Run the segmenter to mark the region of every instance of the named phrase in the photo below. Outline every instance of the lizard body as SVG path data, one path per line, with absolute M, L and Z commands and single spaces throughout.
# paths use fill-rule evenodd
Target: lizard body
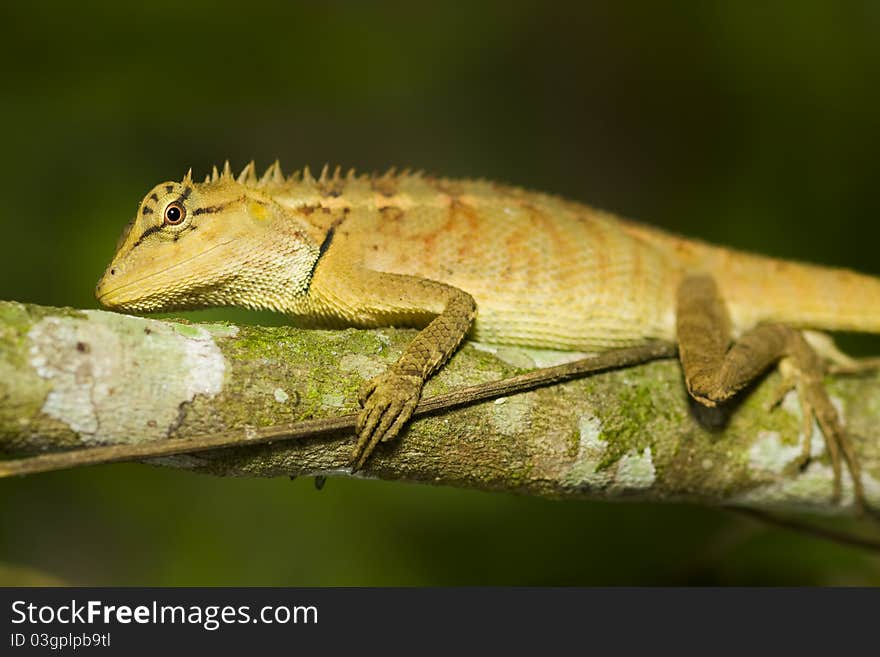
M 142 201 L 95 293 L 103 305 L 124 310 L 149 311 L 228 305 L 275 309 L 308 326 L 412 326 L 422 330 L 398 362 L 366 387 L 356 457 L 359 466 L 378 441 L 398 434 L 417 401 L 424 381 L 444 363 L 466 336 L 487 342 L 586 351 L 634 345 L 657 339 L 680 342 L 690 393 L 708 405 L 725 400 L 780 357 L 796 361 L 794 370 L 813 369 L 795 328 L 880 332 L 880 279 L 841 269 L 825 268 L 743 253 L 675 236 L 561 198 L 483 181 L 456 181 L 415 174 L 360 176 L 323 173 L 315 180 L 308 171 L 285 178 L 276 162 L 259 180 L 251 164 L 235 178 L 227 165 L 222 173 L 216 170 L 201 184 L 191 179 L 159 184 Z M 742 337 L 748 348 L 733 354 L 732 370 L 718 377 L 731 342 Z M 839 433 L 834 415 L 824 433 Z M 824 404 L 812 398 L 811 411 Z

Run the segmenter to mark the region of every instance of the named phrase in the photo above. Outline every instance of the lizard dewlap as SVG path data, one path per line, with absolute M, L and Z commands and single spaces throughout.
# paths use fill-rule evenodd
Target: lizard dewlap
M 197 184 L 188 173 L 181 182 L 160 183 L 147 194 L 118 243 L 116 254 L 97 286 L 98 301 L 110 308 L 143 312 L 231 305 L 276 310 L 307 326 L 409 326 L 422 329 L 396 363 L 364 388 L 354 465 L 360 468 L 378 443 L 396 436 L 410 417 L 426 379 L 450 357 L 465 337 L 505 344 L 588 351 L 636 345 L 658 340 L 677 341 L 689 392 L 708 406 L 724 401 L 782 358 L 810 417 L 816 416 L 828 444 L 839 496 L 841 462 L 848 465 L 861 501 L 859 472 L 842 425 L 820 382 L 826 362 L 799 329 L 880 331 L 880 280 L 866 275 L 752 255 L 677 237 L 559 197 L 485 181 L 452 180 L 417 174 L 345 175 L 325 169 L 316 180 L 307 170 L 285 178 L 277 162 L 258 178 L 252 162 L 236 178 L 227 165 Z

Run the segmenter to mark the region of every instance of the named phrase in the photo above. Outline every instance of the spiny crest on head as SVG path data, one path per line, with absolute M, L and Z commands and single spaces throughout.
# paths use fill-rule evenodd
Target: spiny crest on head
M 319 178 L 315 185 L 322 195 L 338 197 L 343 193 L 346 183 L 341 174 L 341 166 L 336 166 L 331 175 L 329 165 L 325 164 L 322 170 Z
M 253 185 L 258 182 L 255 170 L 255 164 L 252 159 L 242 170 L 236 180 L 238 183 L 248 185 Z
M 237 176 L 234 176 L 229 160 L 225 160 L 222 171 L 215 165 L 205 179 L 204 183 L 227 182 L 235 182 L 254 187 L 263 187 L 269 184 L 283 184 L 285 180 L 280 164 L 277 160 L 269 166 L 262 176 L 258 178 L 254 161 L 250 161 Z
M 274 163 L 268 167 L 258 182 L 258 186 L 265 186 L 271 183 L 276 184 L 283 184 L 285 180 L 279 161 L 276 159 Z
M 386 182 L 394 180 L 397 176 L 397 171 L 396 167 L 392 166 L 385 172 L 380 174 L 375 171 L 372 175 L 372 179 L 379 181 Z
M 425 174 L 422 170 L 412 173 L 410 169 L 406 169 L 399 173 L 394 166 L 383 173 L 374 173 L 367 176 L 357 174 L 354 168 L 350 168 L 343 174 L 341 166 L 336 166 L 331 173 L 329 165 L 324 165 L 317 179 L 313 175 L 308 165 L 286 177 L 278 160 L 272 163 L 261 176 L 257 175 L 254 161 L 249 162 L 236 177 L 233 172 L 229 160 L 226 160 L 221 170 L 215 165 L 205 179 L 204 183 L 227 182 L 234 182 L 256 188 L 262 188 L 272 185 L 278 186 L 298 182 L 325 187 L 341 184 L 343 181 L 352 182 L 359 178 L 372 180 L 379 183 L 389 183 L 397 178 L 410 176 L 421 177 Z M 193 182 L 191 168 L 184 177 L 184 184 Z
M 319 177 L 317 183 L 321 185 L 325 185 L 342 181 L 342 170 L 341 166 L 336 166 L 331 175 L 329 164 L 325 164 L 322 169 Z M 350 179 L 354 177 L 354 169 L 350 169 L 347 177 Z

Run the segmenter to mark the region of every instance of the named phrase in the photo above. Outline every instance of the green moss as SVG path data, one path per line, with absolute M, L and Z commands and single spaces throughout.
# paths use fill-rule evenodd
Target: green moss
M 324 331 L 286 327 L 267 328 L 248 326 L 241 327 L 235 336 L 217 341 L 229 365 L 226 384 L 216 404 L 225 426 L 232 427 L 247 425 L 260 426 L 324 417 L 352 411 L 356 406 L 357 392 L 363 380 L 355 374 L 340 372 L 339 361 L 343 356 L 358 353 L 380 360 L 387 347 L 374 333 L 358 331 Z M 288 398 L 283 404 L 274 395 L 277 388 L 283 389 Z M 345 402 L 342 407 L 327 402 L 341 397 Z M 321 376 L 315 372 L 333 373 Z
M 198 338 L 201 334 L 200 328 L 198 326 L 176 322 L 168 322 L 174 332 L 184 337 L 191 338 Z
M 76 444 L 75 437 L 68 427 L 42 414 L 41 410 L 52 387 L 50 382 L 39 376 L 30 363 L 30 346 L 28 342 L 28 334 L 32 327 L 46 317 L 73 318 L 82 318 L 86 315 L 81 311 L 69 308 L 53 308 L 0 300 L 0 426 L 8 430 L 0 435 L 0 452 L 12 454 L 31 452 L 46 445 L 61 446 Z M 22 432 L 17 429 L 24 424 L 28 427 L 28 432 Z
M 580 433 L 576 430 L 572 430 L 567 434 L 566 441 L 566 450 L 565 454 L 568 459 L 574 460 L 577 456 L 580 446 Z
M 46 396 L 51 388 L 50 384 L 39 377 L 27 361 L 28 350 L 27 334 L 33 324 L 33 320 L 25 305 L 12 302 L 0 302 L 0 427 L 16 427 L 22 418 L 32 418 L 38 415 Z M 3 451 L 12 452 L 21 450 L 24 438 L 14 435 L 6 435 L 0 441 Z
M 82 318 L 86 317 L 86 311 L 76 309 L 68 307 L 57 307 L 41 306 L 33 304 L 26 304 L 14 301 L 0 301 L 0 323 L 4 327 L 20 328 L 29 327 L 45 317 L 59 317 Z
M 622 380 L 622 374 L 617 372 L 612 375 L 613 383 L 603 395 L 602 428 L 600 438 L 607 443 L 607 449 L 598 466 L 599 472 L 617 463 L 622 456 L 632 450 L 640 453 L 646 447 L 654 447 L 654 442 L 651 430 L 656 423 L 659 416 L 658 410 L 655 406 L 649 382 L 644 380 L 633 383 Z M 628 378 L 645 378 L 634 373 L 628 373 Z

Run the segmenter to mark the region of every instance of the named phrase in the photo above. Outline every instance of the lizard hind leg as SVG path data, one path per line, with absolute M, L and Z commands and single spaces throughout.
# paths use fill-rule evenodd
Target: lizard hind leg
M 822 359 L 801 332 L 783 324 L 760 325 L 748 331 L 731 345 L 729 317 L 714 280 L 710 276 L 699 275 L 686 278 L 679 287 L 677 299 L 677 330 L 680 356 L 689 393 L 699 402 L 711 406 L 729 399 L 773 364 L 782 360 L 784 377 L 797 389 L 804 413 L 806 441 L 812 430 L 812 418 L 816 419 L 823 434 L 834 474 L 833 500 L 839 500 L 841 492 L 841 460 L 845 461 L 853 481 L 855 502 L 859 509 L 866 509 L 859 462 L 850 441 L 822 382 L 825 371 Z
M 827 371 L 832 374 L 849 375 L 856 375 L 873 372 L 880 369 L 880 357 L 854 358 L 841 351 L 831 336 L 824 332 L 809 330 L 803 330 L 802 335 L 821 358 L 829 364 Z

